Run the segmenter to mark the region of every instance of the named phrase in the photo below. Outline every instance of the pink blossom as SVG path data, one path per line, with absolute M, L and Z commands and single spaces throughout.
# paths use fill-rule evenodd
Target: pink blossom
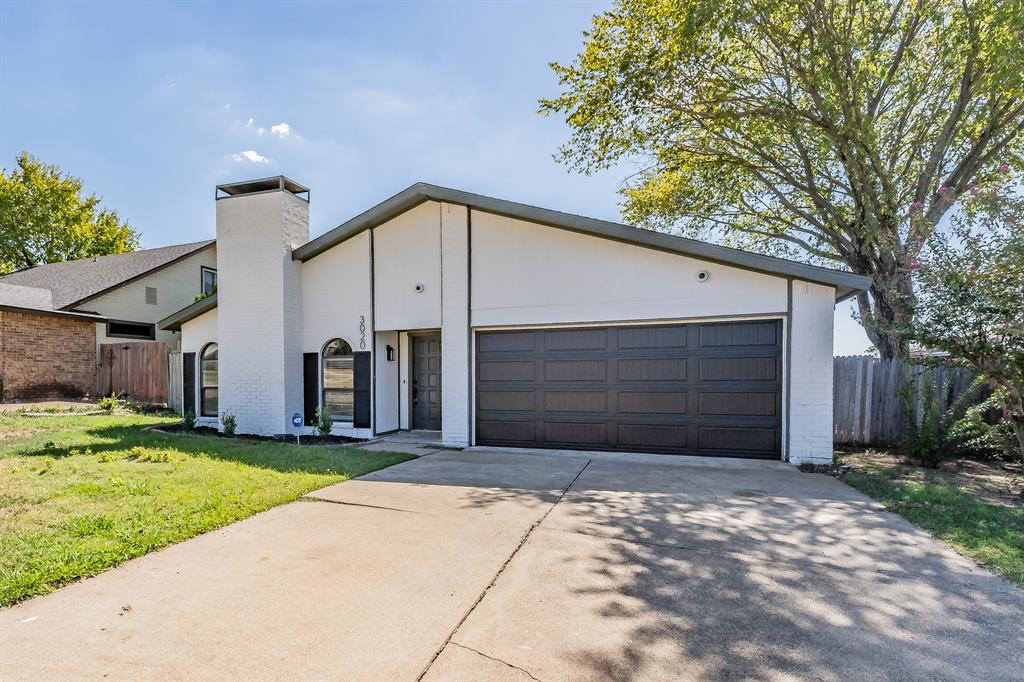
M 980 242 L 982 238 L 982 236 L 979 232 L 979 234 L 975 234 L 970 237 L 974 242 Z
M 968 189 L 972 189 L 970 190 L 976 189 L 979 185 L 977 181 L 971 181 L 968 185 Z
M 911 204 L 910 209 L 912 213 L 920 211 L 923 207 L 923 202 L 916 201 Z
M 911 262 L 908 266 L 909 270 L 914 271 L 918 270 L 921 266 L 920 263 L 915 261 L 916 262 Z
M 999 166 L 999 170 L 1004 173 L 1009 172 L 1009 165 L 1004 163 Z
M 944 195 L 948 193 L 949 192 L 949 188 L 945 186 L 941 186 L 943 187 L 940 187 L 939 192 L 940 195 Z

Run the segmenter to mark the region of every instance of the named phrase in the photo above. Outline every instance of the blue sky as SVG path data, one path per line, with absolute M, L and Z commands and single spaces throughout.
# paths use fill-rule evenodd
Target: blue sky
M 145 248 L 208 238 L 213 234 L 213 188 L 218 183 L 284 173 L 311 188 L 311 234 L 318 235 L 416 181 L 426 181 L 605 219 L 619 219 L 617 189 L 628 168 L 587 177 L 570 172 L 551 158 L 568 133 L 562 120 L 537 115 L 537 99 L 557 93 L 557 83 L 547 63 L 573 59 L 592 15 L 608 7 L 607 2 L 294 3 L 5 3 L 0 4 L 0 159 L 6 168 L 23 149 L 74 174 L 140 231 Z M 843 355 L 863 352 L 869 342 L 844 305 L 837 311 L 836 350 Z

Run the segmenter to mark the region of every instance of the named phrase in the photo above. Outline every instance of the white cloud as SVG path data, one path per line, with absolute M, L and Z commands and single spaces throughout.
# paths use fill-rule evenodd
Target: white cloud
M 236 162 L 248 162 L 256 164 L 268 164 L 272 161 L 253 150 L 246 150 L 230 156 L 230 158 Z
M 247 119 L 246 127 L 249 128 L 254 124 L 254 118 L 251 117 Z
M 223 105 L 224 110 L 229 110 L 231 105 L 229 104 L 231 103 L 227 103 Z
M 289 124 L 285 122 L 276 125 L 272 125 L 270 130 L 272 134 L 282 138 L 288 136 L 291 132 L 291 128 Z

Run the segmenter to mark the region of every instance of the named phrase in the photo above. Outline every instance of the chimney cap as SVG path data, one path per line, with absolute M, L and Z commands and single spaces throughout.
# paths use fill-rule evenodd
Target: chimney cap
M 305 199 L 308 200 L 309 189 L 298 183 L 282 175 L 218 185 L 215 194 L 216 199 L 221 199 L 236 196 L 275 191 L 286 191 L 295 195 L 306 194 Z

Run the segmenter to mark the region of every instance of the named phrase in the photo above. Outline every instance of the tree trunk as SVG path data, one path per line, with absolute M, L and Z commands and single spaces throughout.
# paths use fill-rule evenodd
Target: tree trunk
M 899 272 L 892 275 L 882 273 L 873 275 L 869 291 L 857 295 L 858 309 L 865 332 L 883 359 L 893 359 L 906 356 L 908 349 L 908 342 L 905 336 L 905 329 L 913 316 L 913 290 L 909 273 Z

